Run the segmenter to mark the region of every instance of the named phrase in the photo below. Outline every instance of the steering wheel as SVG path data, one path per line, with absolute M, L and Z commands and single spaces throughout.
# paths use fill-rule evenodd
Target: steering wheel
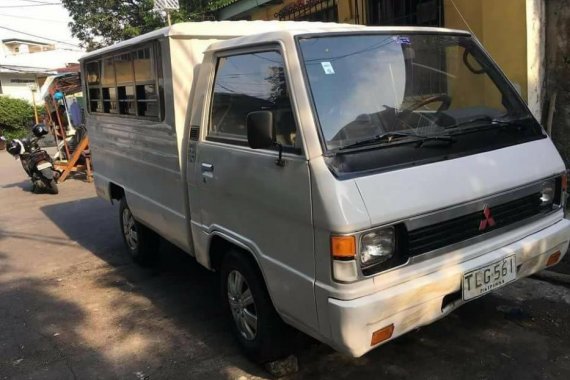
M 422 100 L 412 105 L 405 110 L 410 111 L 414 111 L 428 104 L 435 102 L 440 102 L 442 103 L 436 112 L 438 113 L 442 111 L 446 110 L 450 107 L 451 103 L 451 97 L 445 94 L 438 94 L 440 95 L 435 95 Z

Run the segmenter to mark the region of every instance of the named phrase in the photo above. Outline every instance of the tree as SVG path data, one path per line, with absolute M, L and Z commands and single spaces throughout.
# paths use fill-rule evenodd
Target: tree
M 18 138 L 24 136 L 27 132 L 26 127 L 33 123 L 34 113 L 32 104 L 24 100 L 5 96 L 0 96 L 0 134 L 4 134 L 8 138 Z
M 79 39 L 84 47 L 91 50 L 110 45 L 114 43 L 140 35 L 165 26 L 165 19 L 163 15 L 153 10 L 154 6 L 154 0 L 62 0 L 63 5 L 68 10 L 73 21 L 69 24 L 73 36 Z M 205 0 L 180 0 L 180 10 L 172 13 L 172 22 L 178 22 L 194 20 L 203 20 L 206 16 L 209 2 Z

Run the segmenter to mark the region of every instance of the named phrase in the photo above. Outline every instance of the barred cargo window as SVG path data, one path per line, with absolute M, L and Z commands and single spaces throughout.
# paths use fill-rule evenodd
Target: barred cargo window
M 115 84 L 115 71 L 114 64 L 112 59 L 105 59 L 103 62 L 102 78 L 102 82 L 103 86 L 114 86 Z
M 136 87 L 137 111 L 139 116 L 158 117 L 159 113 L 159 100 L 156 82 L 156 72 L 152 69 L 156 67 L 153 57 L 149 48 L 145 48 L 134 51 L 134 67 Z
M 158 120 L 161 116 L 161 89 L 159 81 L 162 77 L 160 60 L 155 58 L 158 54 L 158 45 L 153 44 L 109 55 L 85 64 L 85 78 L 89 100 L 89 111 L 97 113 L 113 113 L 135 117 Z
M 134 86 L 122 86 L 118 87 L 119 103 L 119 113 L 123 114 L 136 115 L 135 96 Z
M 151 81 L 155 79 L 154 61 L 152 56 L 150 48 L 146 48 L 137 50 L 133 53 L 134 57 L 134 62 L 135 80 L 138 82 L 147 81 Z
M 103 88 L 103 112 L 108 113 L 117 113 L 117 103 L 116 88 L 114 87 L 111 87 L 107 88 Z
M 118 84 L 125 83 L 132 83 L 134 79 L 132 61 L 131 54 L 122 54 L 118 56 L 115 56 L 114 62 L 115 66 L 116 74 L 116 81 Z
M 94 112 L 103 112 L 100 84 L 101 74 L 100 65 L 100 61 L 94 61 L 86 64 L 86 81 L 88 89 L 89 105 L 89 111 Z

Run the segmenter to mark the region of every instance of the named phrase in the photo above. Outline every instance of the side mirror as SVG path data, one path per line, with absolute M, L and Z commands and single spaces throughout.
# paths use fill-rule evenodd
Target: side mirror
M 283 167 L 286 163 L 282 158 L 283 146 L 276 142 L 273 114 L 271 111 L 263 110 L 265 111 L 257 111 L 251 112 L 247 115 L 246 120 L 248 144 L 253 149 L 267 149 L 277 145 L 278 151 L 278 159 L 275 161 L 276 165 Z
M 247 114 L 246 120 L 248 144 L 253 149 L 266 149 L 272 147 L 275 143 L 275 136 L 273 124 L 273 113 L 270 111 L 254 111 Z

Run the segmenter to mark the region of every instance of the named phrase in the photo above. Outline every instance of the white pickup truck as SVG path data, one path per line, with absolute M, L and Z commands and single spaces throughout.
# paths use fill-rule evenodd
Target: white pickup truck
M 349 355 L 358 356 L 413 329 L 440 319 L 467 301 L 559 262 L 569 248 L 570 224 L 564 217 L 566 186 L 565 167 L 555 147 L 508 80 L 472 35 L 463 31 L 433 28 L 383 27 L 314 23 L 240 21 L 177 24 L 88 54 L 81 61 L 88 107 L 87 123 L 92 148 L 97 194 L 106 199 L 120 201 L 120 224 L 128 250 L 136 261 L 148 262 L 156 255 L 159 235 L 180 247 L 205 267 L 220 272 L 223 298 L 237 338 L 249 356 L 258 361 L 272 360 L 287 352 L 290 325 Z

